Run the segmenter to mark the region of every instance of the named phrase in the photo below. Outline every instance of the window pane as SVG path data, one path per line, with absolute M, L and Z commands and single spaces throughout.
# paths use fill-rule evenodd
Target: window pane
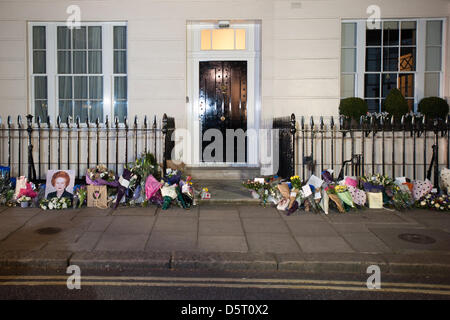
M 404 45 L 415 45 L 416 43 L 416 22 L 414 21 L 405 21 L 401 22 L 401 44 Z
M 441 47 L 427 47 L 426 50 L 426 66 L 425 70 L 428 71 L 441 71 Z
M 392 48 L 383 48 L 383 70 L 386 71 L 397 71 L 398 69 L 398 52 L 399 48 L 398 47 L 394 47 Z
M 48 116 L 47 101 L 48 100 L 36 100 L 35 103 L 35 121 L 36 123 L 39 116 L 41 120 L 41 122 L 46 122 Z
M 34 80 L 35 89 L 34 92 L 34 99 L 47 99 L 47 77 L 45 77 L 39 76 L 41 77 L 35 77 Z
M 380 71 L 381 69 L 381 49 L 379 48 L 367 48 L 366 51 L 366 71 Z
M 383 22 L 383 45 L 386 46 L 398 46 L 399 42 L 399 33 L 398 22 L 392 21 L 385 21 L 387 22 Z
M 89 107 L 87 99 L 82 101 L 75 101 L 74 104 L 74 115 L 75 119 L 78 115 L 80 118 L 80 122 L 81 122 L 85 123 L 88 118 L 88 113 Z
M 89 99 L 103 99 L 103 77 L 89 77 Z
M 118 116 L 119 122 L 124 122 L 124 117 L 128 116 L 127 115 L 127 102 L 115 102 L 114 105 L 114 117 Z
M 234 43 L 234 30 L 232 29 L 213 29 L 212 34 L 212 49 L 215 50 L 233 50 L 235 46 Z
M 115 77 L 114 82 L 114 99 L 117 100 L 123 99 L 127 99 L 127 77 Z
M 380 112 L 379 99 L 366 99 L 366 101 L 368 105 L 368 112 L 372 113 L 375 112 Z
M 366 45 L 369 46 L 380 46 L 381 44 L 381 30 L 379 29 L 367 29 L 366 32 Z
M 400 71 L 415 71 L 415 61 L 416 49 L 413 47 L 401 47 L 400 66 Z
M 211 30 L 206 29 L 201 31 L 201 50 L 211 50 Z
M 434 96 L 440 96 L 439 92 L 440 82 L 440 74 L 438 73 L 425 73 L 425 84 L 424 95 L 425 97 Z
M 442 45 L 442 21 L 427 21 L 426 36 L 426 45 L 435 45 L 439 46 Z
M 114 73 L 127 73 L 127 65 L 126 52 L 124 51 L 114 51 Z
M 89 51 L 89 73 L 98 74 L 102 73 L 102 52 L 100 51 Z
M 74 99 L 86 99 L 88 98 L 87 81 L 87 77 L 74 77 Z
M 402 94 L 405 98 L 414 98 L 414 74 L 399 74 L 398 87 Z
M 341 72 L 356 72 L 356 49 L 342 49 L 341 68 Z
M 244 29 L 235 29 L 235 35 L 236 39 L 235 41 L 236 45 L 235 49 L 238 50 L 245 50 L 246 48 L 246 30 Z
M 61 117 L 61 121 L 63 122 L 67 122 L 68 115 L 69 116 L 73 117 L 72 112 L 72 101 L 59 101 L 59 116 Z
M 57 30 L 57 48 L 60 49 L 70 49 L 71 47 L 71 35 L 70 30 L 66 27 L 58 27 Z
M 396 88 L 397 88 L 397 74 L 383 74 L 382 77 L 382 97 L 384 98 L 387 96 L 391 89 Z
M 34 26 L 33 29 L 33 49 L 46 49 L 46 38 L 45 27 L 43 26 Z
M 95 26 L 96 27 L 89 27 L 88 30 L 88 48 L 91 49 L 102 49 L 102 28 L 98 26 L 99 27 Z
M 343 23 L 342 26 L 342 31 L 341 46 L 344 47 L 355 47 L 356 45 L 356 23 Z
M 380 75 L 378 74 L 366 74 L 365 77 L 365 97 L 379 97 L 380 93 Z
M 89 120 L 90 118 L 93 123 L 98 118 L 100 122 L 103 122 L 103 102 L 99 101 L 91 101 L 91 104 L 89 110 Z
M 58 51 L 58 73 L 61 74 L 66 74 L 71 73 L 71 52 L 69 51 Z
M 355 76 L 352 74 L 347 75 L 345 74 L 341 76 L 341 98 L 354 97 L 355 93 Z
M 114 49 L 125 49 L 127 48 L 126 43 L 127 38 L 126 31 L 126 26 L 115 26 L 114 29 Z
M 59 77 L 59 99 L 72 99 L 72 77 L 65 77 L 61 76 L 63 77 Z
M 73 69 L 74 69 L 73 73 L 76 74 L 82 74 L 87 73 L 86 62 L 86 52 L 84 51 L 74 51 L 73 54 Z
M 34 51 L 33 54 L 33 73 L 37 74 L 40 73 L 46 73 L 46 52 L 44 51 Z
M 74 28 L 73 31 L 73 48 L 76 49 L 86 49 L 86 27 L 82 27 L 79 29 Z

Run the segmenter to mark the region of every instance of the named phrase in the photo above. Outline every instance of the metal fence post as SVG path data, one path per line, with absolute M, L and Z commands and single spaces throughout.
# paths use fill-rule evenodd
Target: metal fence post
M 295 142 L 296 128 L 296 121 L 295 114 L 293 113 L 291 114 L 290 127 L 290 132 L 292 136 L 292 176 L 294 176 L 296 171 L 295 168 L 295 148 L 296 140 Z
M 163 115 L 162 124 L 162 130 L 164 147 L 163 156 L 163 176 L 165 175 L 167 167 L 167 162 L 166 164 L 167 158 L 167 140 L 166 142 L 168 129 L 167 127 L 168 123 L 167 115 L 165 114 Z
M 29 114 L 25 117 L 27 118 L 27 122 L 28 142 L 28 177 L 29 181 L 35 182 L 36 180 L 36 172 L 34 164 L 32 152 L 33 152 L 32 137 L 31 139 L 32 133 L 32 123 L 33 115 Z

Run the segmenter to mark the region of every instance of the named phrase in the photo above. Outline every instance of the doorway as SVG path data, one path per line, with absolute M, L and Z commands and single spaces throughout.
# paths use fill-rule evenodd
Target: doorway
M 221 141 L 214 141 L 216 145 L 220 150 L 220 155 L 217 154 L 219 150 L 211 150 L 211 157 L 220 162 L 227 163 L 247 163 L 247 141 L 244 134 L 247 130 L 247 61 L 201 61 L 199 68 L 199 110 L 201 131 L 203 137 L 207 136 L 207 131 L 212 129 L 220 132 L 222 137 Z M 206 152 L 208 146 L 211 142 L 203 139 L 202 144 L 202 161 L 207 162 L 210 160 Z

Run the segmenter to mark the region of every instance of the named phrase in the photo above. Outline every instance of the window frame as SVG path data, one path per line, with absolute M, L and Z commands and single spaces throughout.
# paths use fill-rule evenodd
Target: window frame
M 443 98 L 444 88 L 444 71 L 446 67 L 446 63 L 445 56 L 446 52 L 447 18 L 388 18 L 386 19 L 381 19 L 381 22 L 403 22 L 412 21 L 416 22 L 416 61 L 415 71 L 383 71 L 383 50 L 381 53 L 381 68 L 379 72 L 366 71 L 366 49 L 372 46 L 366 46 L 366 30 L 367 20 L 357 19 L 341 19 L 341 37 L 342 35 L 342 23 L 356 23 L 357 36 L 356 43 L 357 43 L 356 64 L 355 96 L 365 99 L 364 88 L 365 90 L 365 74 L 385 74 L 389 73 L 402 74 L 414 74 L 414 100 L 413 111 L 417 111 L 418 104 L 424 96 L 425 91 L 426 33 L 426 25 L 427 21 L 442 21 L 441 71 L 435 72 L 440 74 L 439 91 L 439 97 Z M 342 60 L 342 50 L 340 50 L 340 61 Z M 380 86 L 382 85 L 382 78 L 380 75 Z M 402 47 L 399 40 L 399 50 Z M 340 69 L 340 78 L 343 73 Z M 382 101 L 382 92 L 379 98 Z M 379 47 L 383 49 L 383 43 Z M 397 88 L 398 86 L 398 76 L 397 78 Z M 383 90 L 381 86 L 379 91 Z M 408 44 L 406 47 L 410 47 Z
M 65 74 L 58 74 L 57 65 L 58 62 L 57 57 L 57 27 L 67 27 L 66 22 L 28 22 L 28 74 L 29 98 L 28 100 L 30 113 L 35 116 L 35 105 L 34 78 L 38 76 L 47 76 L 47 114 L 51 120 L 56 122 L 56 120 L 59 115 L 59 108 L 58 77 Z M 128 34 L 128 23 L 125 20 L 116 22 L 85 22 L 81 23 L 81 27 L 98 26 L 102 28 L 102 74 L 82 74 L 82 76 L 103 76 L 103 119 L 98 119 L 102 123 L 106 122 L 106 116 L 111 124 L 114 119 L 114 75 L 114 40 L 113 30 L 114 26 L 126 26 Z M 44 26 L 46 31 L 46 74 L 34 74 L 33 65 L 33 26 Z M 127 35 L 126 44 L 126 55 L 127 73 L 122 75 L 127 77 L 128 83 L 128 76 L 129 56 L 128 52 L 129 44 L 129 39 Z M 127 84 L 127 115 L 128 113 L 129 87 Z M 96 119 L 89 119 L 90 123 L 95 123 Z M 44 124 L 47 119 L 40 119 Z M 72 73 L 67 75 L 70 76 L 76 75 Z M 73 124 L 76 119 L 72 119 Z

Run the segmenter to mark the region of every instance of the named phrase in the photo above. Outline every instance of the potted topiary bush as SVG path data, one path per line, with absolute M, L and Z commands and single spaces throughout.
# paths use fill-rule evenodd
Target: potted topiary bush
M 449 111 L 449 106 L 446 100 L 438 97 L 428 97 L 421 100 L 418 105 L 418 111 L 424 115 L 430 120 L 439 119 L 446 119 Z
M 391 89 L 383 103 L 384 111 L 388 112 L 392 116 L 394 116 L 395 123 L 401 123 L 401 117 L 409 112 L 409 108 L 408 104 L 406 100 L 398 88 Z
M 347 118 L 347 122 L 345 126 L 347 128 L 350 121 L 352 127 L 357 127 L 359 123 L 360 117 L 366 115 L 368 111 L 368 106 L 366 101 L 360 98 L 354 97 L 349 98 L 341 99 L 339 107 L 339 114 Z

